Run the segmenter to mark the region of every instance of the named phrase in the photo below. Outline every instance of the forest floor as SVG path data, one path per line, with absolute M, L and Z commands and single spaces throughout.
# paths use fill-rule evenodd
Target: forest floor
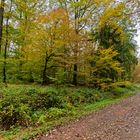
M 132 96 L 116 104 L 106 107 L 99 111 L 91 113 L 90 115 L 83 117 L 79 120 L 76 121 L 69 124 L 66 124 L 62 126 L 59 126 L 52 130 L 43 134 L 39 135 L 31 140 L 140 140 L 140 93 L 137 94 Z

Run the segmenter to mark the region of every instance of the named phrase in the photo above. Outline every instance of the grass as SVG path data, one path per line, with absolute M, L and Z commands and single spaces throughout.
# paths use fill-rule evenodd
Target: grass
M 56 126 L 67 123 L 69 123 L 72 121 L 79 119 L 83 116 L 87 115 L 104 107 L 109 105 L 114 104 L 132 95 L 137 91 L 140 89 L 135 86 L 130 86 L 126 88 L 127 89 L 123 88 L 113 89 L 112 91 L 108 92 L 102 92 L 94 89 L 82 88 L 75 89 L 75 88 L 65 88 L 61 89 L 62 93 L 67 95 L 66 97 L 68 98 L 67 94 L 71 94 L 69 95 L 75 99 L 73 99 L 67 100 L 67 105 L 62 108 L 58 106 L 54 107 L 51 107 L 46 110 L 40 109 L 34 112 L 36 113 L 38 112 L 37 116 L 38 115 L 40 115 L 39 119 L 35 120 L 36 123 L 33 125 L 29 125 L 28 127 L 24 127 L 19 125 L 11 126 L 12 127 L 8 130 L 2 130 L 0 133 L 0 140 L 27 140 L 32 137 L 36 136 L 36 135 L 47 131 L 51 129 Z M 28 91 L 30 91 L 30 94 L 34 94 L 36 91 L 36 89 L 42 93 L 46 92 L 46 87 L 34 86 L 26 86 L 26 88 L 22 86 L 16 86 L 10 85 L 7 90 L 4 87 L 3 91 L 7 92 L 9 94 L 15 93 L 20 95 L 19 93 L 23 92 L 24 94 Z M 47 91 L 51 92 L 52 94 L 57 93 L 57 89 L 53 87 L 47 87 Z M 93 98 L 93 102 L 87 98 L 93 94 L 90 93 L 94 92 L 95 97 Z M 85 100 L 85 98 L 84 98 L 83 93 L 88 93 Z M 115 92 L 115 95 L 111 93 Z M 63 100 L 66 98 L 62 98 Z M 101 92 L 102 96 L 100 94 Z M 32 113 L 34 113 L 33 110 Z

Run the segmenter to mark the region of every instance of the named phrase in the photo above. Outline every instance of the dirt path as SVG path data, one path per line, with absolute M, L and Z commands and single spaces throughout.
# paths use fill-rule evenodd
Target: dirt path
M 62 126 L 51 131 L 43 136 L 37 136 L 39 137 L 33 140 L 140 140 L 140 94 L 138 94 L 126 99 L 119 103 L 115 105 L 110 106 L 103 109 L 84 118 L 83 118 L 76 122 L 66 126 Z

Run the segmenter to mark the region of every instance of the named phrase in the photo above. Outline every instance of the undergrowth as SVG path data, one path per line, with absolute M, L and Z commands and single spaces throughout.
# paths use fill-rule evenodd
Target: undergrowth
M 20 139 L 28 139 L 30 134 L 26 135 L 26 130 L 30 129 L 34 131 L 30 135 L 35 135 L 40 132 L 40 133 L 58 124 L 62 122 L 67 118 L 66 120 L 77 117 L 86 112 L 94 109 L 99 108 L 105 105 L 114 102 L 118 98 L 126 96 L 135 92 L 139 87 L 132 85 L 130 85 L 124 88 L 118 87 L 106 92 L 101 91 L 101 90 L 83 87 L 76 88 L 72 87 L 54 87 L 26 86 L 16 86 L 2 87 L 0 91 L 0 119 L 1 133 L 0 140 L 3 136 L 6 139 L 13 139 L 14 136 L 21 132 L 21 130 L 25 130 L 24 136 L 20 137 Z M 45 127 L 45 130 L 41 128 L 47 124 L 48 127 Z M 35 131 L 34 128 L 39 128 Z

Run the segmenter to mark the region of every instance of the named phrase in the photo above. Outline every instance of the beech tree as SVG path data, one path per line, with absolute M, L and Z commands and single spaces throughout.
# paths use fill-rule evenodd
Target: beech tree
M 90 0 L 86 1 L 88 0 L 76 0 L 72 1 L 66 0 L 61 1 L 61 0 L 59 2 L 62 7 L 65 8 L 68 13 L 69 13 L 71 22 L 76 34 L 78 35 L 76 36 L 81 35 L 82 35 L 83 30 L 88 26 L 88 22 L 92 16 L 93 13 L 95 9 L 95 6 L 96 2 Z M 81 46 L 80 48 L 78 41 L 79 43 L 79 40 L 74 43 L 73 53 L 75 60 L 75 62 L 73 66 L 73 84 L 76 85 L 77 85 L 77 81 L 78 65 L 78 58 L 80 54 L 79 51 L 80 53 Z
M 53 67 L 58 67 L 57 62 L 55 62 L 57 59 L 57 57 L 61 57 L 63 54 L 64 53 L 60 51 L 63 49 L 60 49 L 64 46 L 65 42 L 65 34 L 69 27 L 68 26 L 68 19 L 67 14 L 64 9 L 59 8 L 49 13 L 44 15 L 44 14 L 39 16 L 36 22 L 38 25 L 35 30 L 31 33 L 30 34 L 32 41 L 34 41 L 34 43 L 29 44 L 24 51 L 25 53 L 25 57 L 28 59 L 34 60 L 38 64 L 40 63 L 41 74 L 42 80 L 42 84 L 45 84 L 49 82 L 49 75 L 47 74 L 49 69 L 53 69 Z

